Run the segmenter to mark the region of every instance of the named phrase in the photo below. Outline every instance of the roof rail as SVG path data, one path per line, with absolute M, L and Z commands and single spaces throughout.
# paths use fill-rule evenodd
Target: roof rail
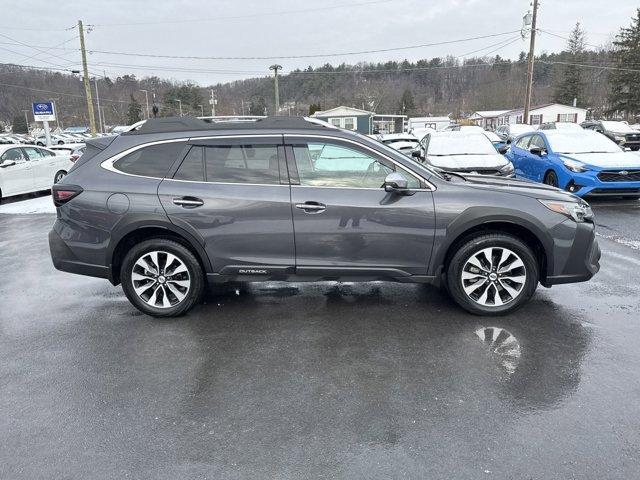
M 250 121 L 245 120 L 241 121 L 218 121 L 211 119 L 199 119 L 195 117 L 170 117 L 149 119 L 137 130 L 123 133 L 122 135 L 130 135 L 187 131 L 214 130 L 264 129 L 314 129 L 325 128 L 328 126 L 316 121 L 310 121 L 304 117 L 282 116 L 270 116 L 268 117 L 260 118 Z

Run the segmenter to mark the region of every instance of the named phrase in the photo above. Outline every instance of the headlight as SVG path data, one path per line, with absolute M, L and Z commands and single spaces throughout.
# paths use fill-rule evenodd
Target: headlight
M 587 222 L 593 222 L 593 213 L 588 203 L 581 201 L 580 203 L 567 201 L 544 200 L 540 199 L 538 200 L 549 209 L 557 213 L 564 215 L 569 218 L 571 218 L 578 223 Z
M 564 160 L 563 162 L 565 167 L 569 170 L 576 173 L 579 173 L 587 171 L 588 169 L 583 163 L 573 160 Z
M 507 163 L 507 164 L 500 168 L 500 172 L 505 175 L 508 175 L 513 173 L 514 171 L 514 167 L 512 163 L 510 162 Z
M 614 134 L 614 139 L 618 142 L 624 142 L 626 139 L 627 138 L 623 135 Z

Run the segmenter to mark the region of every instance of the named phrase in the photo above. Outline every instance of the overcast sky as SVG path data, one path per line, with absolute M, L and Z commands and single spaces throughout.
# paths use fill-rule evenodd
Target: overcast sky
M 79 0 L 60 2 L 37 0 L 22 2 L 0 0 L 0 62 L 49 67 L 79 68 L 77 29 L 66 31 L 80 18 L 87 25 L 95 25 L 86 37 L 87 50 L 186 56 L 228 57 L 313 55 L 381 49 L 440 42 L 518 30 L 522 27 L 522 17 L 530 7 L 530 0 L 326 0 L 320 1 L 284 0 L 181 0 Z M 268 65 L 280 63 L 284 71 L 314 65 L 427 58 L 449 55 L 460 56 L 476 50 L 482 50 L 469 56 L 488 54 L 516 58 L 519 52 L 528 48 L 528 41 L 516 40 L 517 32 L 501 36 L 451 44 L 380 53 L 300 59 L 218 60 L 169 59 L 90 53 L 88 60 L 91 71 L 114 76 L 131 73 L 139 77 L 153 75 L 178 80 L 191 80 L 203 85 L 256 76 L 260 72 L 268 73 Z M 588 43 L 598 45 L 607 44 L 622 25 L 627 26 L 639 5 L 637 0 L 612 0 L 605 8 L 603 0 L 542 0 L 539 11 L 539 28 L 566 38 L 577 20 L 581 22 L 587 34 Z M 560 51 L 566 43 L 564 39 L 541 33 L 538 38 L 536 53 Z M 66 47 L 70 50 L 53 49 L 43 54 L 32 48 L 21 44 L 43 47 Z

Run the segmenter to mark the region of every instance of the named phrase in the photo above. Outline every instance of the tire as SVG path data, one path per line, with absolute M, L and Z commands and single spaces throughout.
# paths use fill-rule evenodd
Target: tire
M 201 298 L 204 288 L 204 274 L 198 261 L 191 251 L 175 241 L 163 238 L 157 238 L 144 241 L 133 247 L 126 255 L 121 266 L 120 277 L 123 290 L 128 299 L 137 309 L 146 314 L 155 317 L 174 317 L 182 315 L 192 308 Z M 166 275 L 169 270 L 164 271 L 166 267 L 171 267 L 171 275 Z M 153 267 L 159 267 L 159 271 L 153 271 Z M 175 260 L 168 256 L 173 256 Z
M 60 140 L 56 143 L 59 145 L 64 145 L 65 142 L 61 140 Z
M 637 151 L 640 150 L 640 146 L 634 145 L 636 146 L 632 146 L 629 148 L 633 151 Z
M 55 174 L 53 183 L 56 184 L 58 183 L 66 176 L 67 172 L 63 170 L 60 170 Z
M 551 170 L 546 173 L 546 174 L 544 178 L 544 183 L 550 186 L 552 186 L 558 188 L 559 186 L 558 178 L 556 173 L 552 170 Z
M 472 237 L 463 242 L 455 252 L 447 267 L 447 284 L 449 293 L 457 304 L 469 312 L 478 315 L 503 315 L 513 312 L 527 302 L 536 290 L 539 278 L 538 263 L 532 250 L 518 238 L 509 234 L 491 233 Z M 487 255 L 490 251 L 492 258 L 489 265 Z M 503 252 L 508 252 L 507 256 L 503 257 Z
M 45 146 L 45 144 L 41 142 L 36 142 L 37 147 L 38 146 L 42 146 L 41 147 Z

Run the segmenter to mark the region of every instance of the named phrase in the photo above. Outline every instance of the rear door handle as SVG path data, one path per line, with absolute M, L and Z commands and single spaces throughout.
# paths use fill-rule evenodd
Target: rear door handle
M 204 205 L 204 201 L 202 199 L 195 197 L 182 197 L 178 198 L 174 198 L 172 202 L 176 205 L 182 206 L 184 208 L 196 208 L 200 206 Z
M 320 213 L 326 209 L 326 205 L 316 202 L 304 202 L 306 203 L 301 203 L 294 205 L 299 209 L 303 210 L 307 213 Z

